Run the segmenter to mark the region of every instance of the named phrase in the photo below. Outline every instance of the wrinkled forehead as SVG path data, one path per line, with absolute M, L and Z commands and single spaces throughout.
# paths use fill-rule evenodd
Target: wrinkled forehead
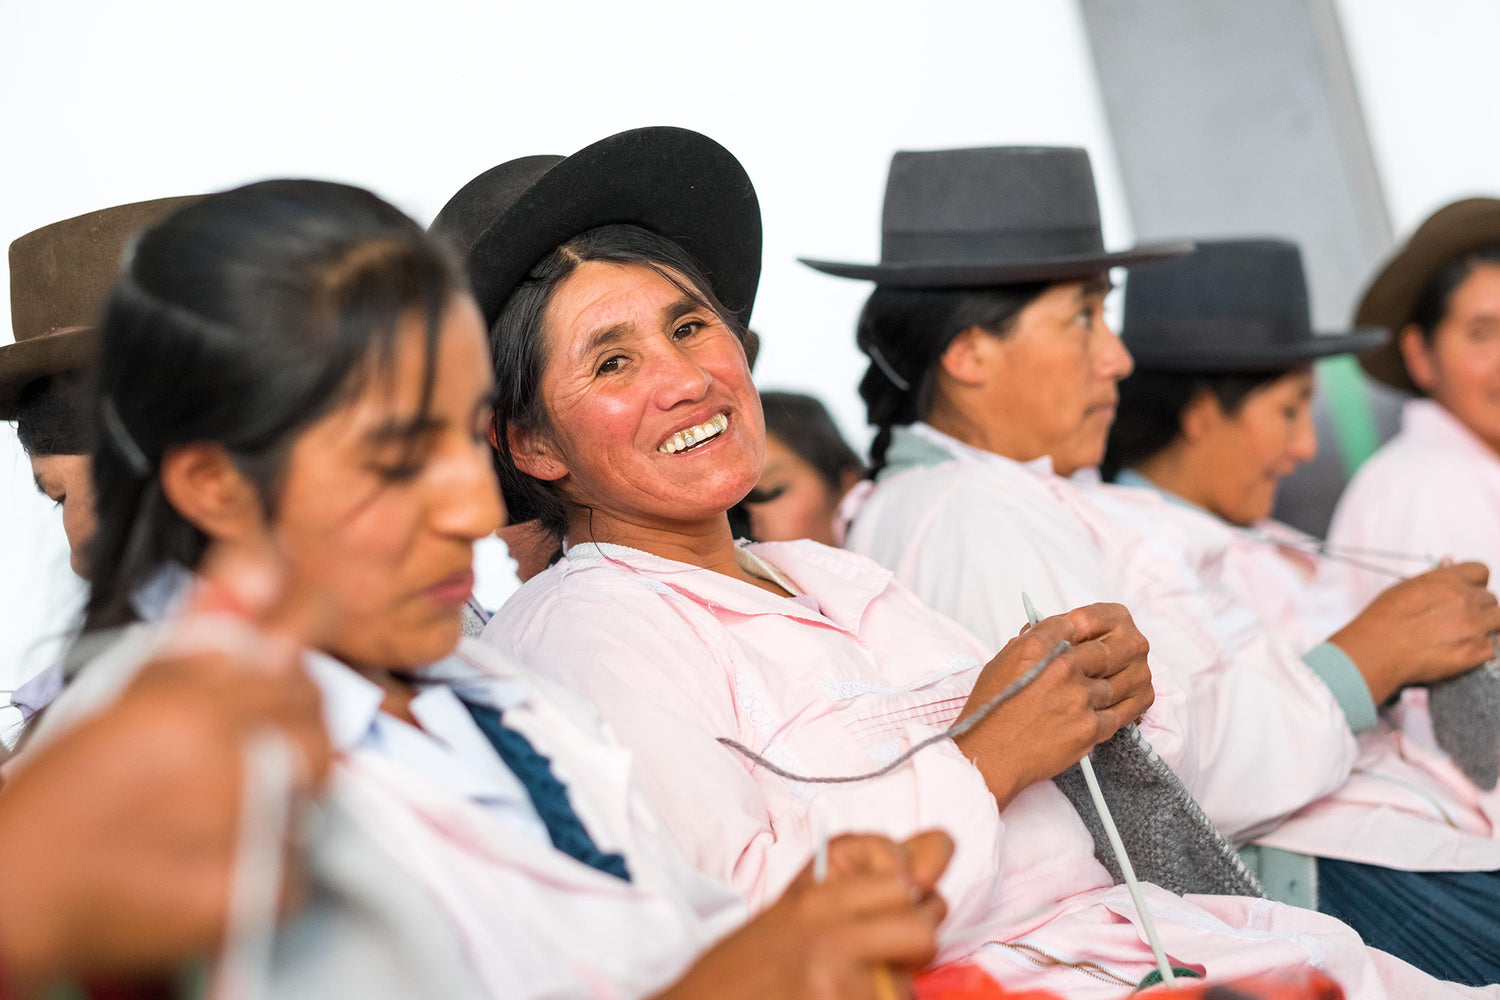
M 542 326 L 549 356 L 576 359 L 607 343 L 656 329 L 696 309 L 710 309 L 709 298 L 683 275 L 667 266 L 584 260 L 556 286 L 543 311 Z

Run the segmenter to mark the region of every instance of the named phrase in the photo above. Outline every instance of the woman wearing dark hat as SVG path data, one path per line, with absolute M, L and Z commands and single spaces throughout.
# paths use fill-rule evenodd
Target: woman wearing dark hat
M 1340 553 L 1269 519 L 1277 483 L 1312 457 L 1317 445 L 1310 413 L 1313 359 L 1371 349 L 1386 340 L 1382 330 L 1318 335 L 1311 331 L 1305 280 L 1296 245 L 1274 240 L 1203 241 L 1192 257 L 1131 277 L 1122 332 L 1136 360 L 1136 372 L 1121 383 L 1121 400 L 1104 465 L 1105 476 L 1139 491 L 1114 494 L 1115 510 L 1166 543 L 1203 553 L 1229 590 L 1300 649 L 1310 650 L 1349 621 L 1358 609 Z M 1500 934 L 1494 915 L 1500 896 L 1500 837 L 1477 785 L 1459 775 L 1446 755 L 1425 749 L 1390 723 L 1364 732 L 1354 778 L 1260 839 L 1259 844 L 1307 857 L 1306 863 L 1279 854 L 1278 867 L 1297 865 L 1319 908 L 1351 923 L 1367 941 L 1445 978 L 1478 984 L 1500 980 L 1488 943 Z M 1395 592 L 1372 609 L 1415 631 L 1424 625 L 1403 616 L 1401 594 Z M 1482 595 L 1483 566 L 1460 567 Z M 1370 565 L 1375 557 L 1360 552 L 1353 561 Z
M 1358 470 L 1339 503 L 1330 530 L 1330 541 L 1341 545 L 1481 561 L 1500 573 L 1500 199 L 1472 198 L 1450 204 L 1432 215 L 1372 280 L 1357 310 L 1356 322 L 1389 327 L 1395 334 L 1392 342 L 1360 358 L 1366 372 L 1383 383 L 1418 396 L 1404 405 L 1401 432 Z M 1379 590 L 1379 576 L 1359 574 L 1355 582 L 1362 597 Z
M 1151 957 L 1133 904 L 1102 867 L 1083 820 L 1048 778 L 1144 709 L 1139 638 L 1121 609 L 1099 605 L 1042 621 L 983 667 L 988 651 L 864 559 L 808 542 L 735 545 L 725 514 L 760 475 L 764 431 L 739 338 L 758 279 L 759 214 L 747 176 L 722 146 L 680 129 L 644 129 L 612 137 L 528 173 L 528 160 L 501 165 L 458 192 L 435 224 L 458 240 L 482 297 L 500 384 L 493 432 L 506 489 L 567 538 L 566 556 L 521 589 L 492 621 L 483 638 L 525 656 L 589 697 L 628 746 L 668 830 L 701 869 L 732 882 L 763 905 L 827 831 L 854 827 L 894 833 L 933 823 L 953 832 L 958 850 L 942 885 L 949 908 L 942 957 L 970 955 L 1008 986 L 1046 986 L 1070 997 L 1116 997 L 1147 975 Z M 1406 990 L 1442 994 L 1443 987 L 1360 945 L 1346 928 L 1321 916 L 1242 897 L 1194 896 L 1191 902 L 1149 885 L 1143 888 L 1169 951 L 1207 964 L 1210 977 L 1307 961 L 1311 945 L 1359 997 Z M 938 740 L 877 782 L 810 783 L 776 774 L 776 767 L 818 776 L 866 772 L 930 736 Z M 989 716 L 978 707 L 1023 670 L 1053 654 L 1052 668 Z M 946 741 L 945 727 L 959 716 L 979 718 L 976 729 Z M 775 764 L 750 760 L 721 743 L 732 738 Z M 1251 912 L 1270 918 L 1246 935 Z
M 1097 501 L 1099 489 L 1065 478 L 1099 462 L 1114 414 L 1118 382 L 1132 371 L 1131 357 L 1100 316 L 1108 267 L 1181 257 L 1189 248 L 1181 243 L 1109 254 L 1103 248 L 1088 161 L 1082 150 L 1003 148 L 897 154 L 887 189 L 881 263 L 872 266 L 810 262 L 821 271 L 878 282 L 859 321 L 859 342 L 872 361 L 860 388 L 875 428 L 876 486 L 849 530 L 849 545 L 895 571 L 920 596 L 990 642 L 1001 642 L 1023 624 L 1022 592 L 1047 609 L 1103 599 L 1125 603 L 1149 641 L 1157 701 L 1141 728 L 1229 840 L 1240 843 L 1346 782 L 1359 752 L 1353 728 L 1334 691 L 1348 688 L 1363 697 L 1367 726 L 1375 714 L 1359 670 L 1336 648 L 1321 649 L 1307 656 L 1266 627 L 1181 547 L 1166 545 Z M 1411 664 L 1472 665 L 1500 611 L 1448 631 L 1464 648 L 1412 649 L 1420 636 L 1373 615 L 1349 627 L 1367 667 L 1381 678 L 1376 701 L 1385 699 Z M 1465 609 L 1463 581 L 1447 570 L 1439 580 L 1414 585 L 1427 601 Z

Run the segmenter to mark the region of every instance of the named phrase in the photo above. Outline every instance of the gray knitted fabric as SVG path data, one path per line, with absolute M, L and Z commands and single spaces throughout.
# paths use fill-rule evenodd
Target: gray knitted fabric
M 461 624 L 462 634 L 467 637 L 476 638 L 482 634 L 486 623 L 467 602 L 461 610 Z
M 1459 768 L 1482 790 L 1493 790 L 1500 779 L 1500 674 L 1486 664 L 1460 675 L 1432 684 L 1429 690 L 1429 709 L 1437 743 Z
M 1098 781 L 1138 878 L 1180 894 L 1195 893 L 1264 897 L 1264 889 L 1212 823 L 1173 771 L 1158 757 L 1133 724 L 1094 748 L 1092 759 Z M 1122 870 L 1112 850 L 1078 764 L 1053 779 L 1075 807 L 1094 839 L 1097 857 L 1118 883 L 1123 881 Z

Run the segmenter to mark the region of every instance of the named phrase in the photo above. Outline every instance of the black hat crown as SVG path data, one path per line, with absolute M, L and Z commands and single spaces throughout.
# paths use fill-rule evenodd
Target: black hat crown
M 455 245 L 462 253 L 471 284 L 488 324 L 493 325 L 517 286 L 540 260 L 571 238 L 596 227 L 617 223 L 640 226 L 677 243 L 700 265 L 720 302 L 747 324 L 759 281 L 762 241 L 761 217 L 754 188 L 740 163 L 719 143 L 694 131 L 665 125 L 625 131 L 594 143 L 570 156 L 540 155 L 518 158 L 492 167 L 461 188 L 439 212 L 430 229 Z
M 825 273 L 905 287 L 977 287 L 1082 277 L 1115 267 L 1168 259 L 1191 251 L 1190 243 L 1162 244 L 1109 253 L 1104 248 L 1096 189 L 1087 151 L 1076 147 L 992 147 L 895 153 L 890 166 L 883 213 L 881 261 L 873 266 L 803 259 L 806 264 Z
M 1196 252 L 1181 260 L 1131 276 L 1127 289 L 1122 335 L 1140 370 L 1199 372 L 1255 372 L 1294 367 L 1327 356 L 1364 350 L 1385 340 L 1384 331 L 1368 330 L 1321 335 L 1312 330 L 1307 282 L 1300 252 L 1296 244 L 1278 239 L 1199 240 Z

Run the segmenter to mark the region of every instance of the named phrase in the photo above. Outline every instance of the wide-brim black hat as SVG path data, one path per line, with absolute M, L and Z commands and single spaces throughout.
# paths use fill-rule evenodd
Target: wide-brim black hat
M 824 273 L 896 287 L 929 288 L 970 288 L 1083 278 L 1109 269 L 1164 261 L 1191 252 L 1191 242 L 1151 244 L 1110 252 L 1104 248 L 1095 184 L 1087 152 L 1079 147 L 995 147 L 896 153 L 891 162 L 882 217 L 881 262 L 871 265 L 800 258 L 803 263 Z
M 1199 240 L 1196 252 L 1186 258 L 1132 275 L 1127 285 L 1121 335 L 1139 371 L 1198 373 L 1237 373 L 1270 372 L 1301 366 L 1319 358 L 1366 351 L 1386 341 L 1387 331 L 1376 328 L 1320 334 L 1312 329 L 1306 278 L 1298 246 L 1278 239 Z
M 1413 233 L 1406 245 L 1390 258 L 1369 284 L 1356 310 L 1355 323 L 1381 325 L 1396 333 L 1410 323 L 1420 295 L 1439 270 L 1460 256 L 1500 242 L 1500 199 L 1477 197 L 1454 202 L 1435 212 Z M 1395 336 L 1389 343 L 1359 358 L 1366 372 L 1383 383 L 1407 392 L 1420 393 L 1407 371 Z
M 98 210 L 45 226 L 17 238 L 9 247 L 10 298 L 14 343 L 0 347 L 0 420 L 15 420 L 20 394 L 30 382 L 90 365 L 97 351 L 96 321 L 105 299 L 116 279 L 122 252 L 131 236 L 198 198 L 189 196 L 139 202 Z
M 757 290 L 761 266 L 762 230 L 758 201 L 752 183 L 738 160 L 716 141 L 688 129 L 660 126 L 626 131 L 596 142 L 568 157 L 549 155 L 523 157 L 491 168 L 462 187 L 440 211 L 430 228 L 462 251 L 468 274 L 487 323 L 492 327 L 514 290 L 539 261 L 570 239 L 597 226 L 632 223 L 677 243 L 698 262 L 719 301 L 743 323 L 748 323 Z

